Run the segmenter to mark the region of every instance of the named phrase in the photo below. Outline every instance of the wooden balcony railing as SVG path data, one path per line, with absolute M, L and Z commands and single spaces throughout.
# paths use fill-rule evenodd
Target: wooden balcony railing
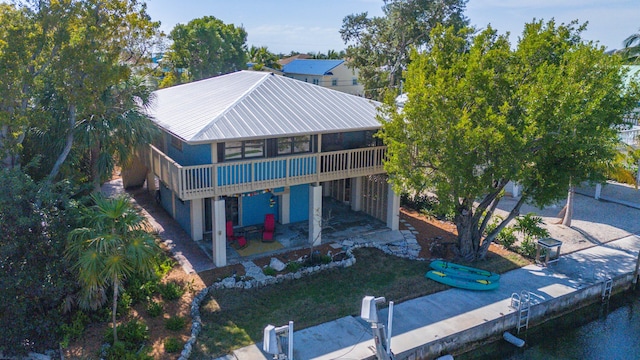
M 620 140 L 624 143 L 628 145 L 636 146 L 640 146 L 640 126 L 634 126 L 630 129 L 626 130 L 621 130 L 619 133 Z
M 180 199 L 187 200 L 205 197 L 221 196 L 301 184 L 334 180 L 346 178 L 384 173 L 383 162 L 386 152 L 385 146 L 321 153 L 315 153 L 303 155 L 193 166 L 181 166 L 154 146 L 150 146 L 149 154 L 141 154 L 148 162 L 149 167 L 164 184 L 177 193 Z

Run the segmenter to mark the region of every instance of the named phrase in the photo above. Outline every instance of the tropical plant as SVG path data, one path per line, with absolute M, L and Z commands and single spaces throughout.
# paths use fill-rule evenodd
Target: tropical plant
M 79 304 L 84 308 L 96 309 L 105 303 L 108 288 L 112 289 L 112 318 L 114 343 L 118 342 L 116 322 L 118 298 L 123 282 L 134 272 L 150 278 L 154 273 L 155 260 L 160 250 L 154 238 L 146 230 L 146 222 L 144 216 L 135 208 L 127 195 L 123 195 L 113 198 L 106 198 L 99 194 L 93 194 L 91 197 L 94 203 L 92 207 L 85 209 L 83 219 L 85 226 L 75 229 L 69 233 L 66 256 L 73 264 L 73 269 L 77 274 L 80 287 Z
M 249 61 L 251 62 L 254 70 L 261 70 L 265 67 L 276 70 L 280 70 L 282 67 L 278 62 L 279 58 L 274 54 L 270 52 L 266 46 L 260 47 L 251 46 L 247 53 Z

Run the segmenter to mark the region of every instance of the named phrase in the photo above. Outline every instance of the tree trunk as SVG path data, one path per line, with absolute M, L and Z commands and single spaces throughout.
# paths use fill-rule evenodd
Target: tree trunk
M 474 261 L 477 256 L 477 252 L 479 245 L 480 237 L 478 233 L 478 227 L 473 220 L 473 212 L 469 210 L 465 210 L 456 216 L 455 221 L 458 233 L 458 244 L 461 257 L 466 261 Z
M 573 211 L 573 203 L 575 188 L 574 186 L 570 186 L 569 188 L 567 201 L 566 208 L 562 222 L 562 225 L 569 227 L 571 226 L 571 223 Z
M 114 279 L 113 284 L 114 289 L 113 290 L 113 294 L 112 315 L 113 332 L 114 342 L 114 346 L 118 340 L 117 336 L 117 332 L 116 319 L 117 309 L 118 291 L 119 283 L 117 279 Z
M 65 146 L 62 153 L 58 157 L 50 173 L 47 178 L 47 183 L 52 183 L 55 178 L 58 174 L 61 166 L 63 164 L 70 152 L 73 144 L 76 118 L 77 114 L 75 105 L 71 105 L 69 108 L 69 127 Z

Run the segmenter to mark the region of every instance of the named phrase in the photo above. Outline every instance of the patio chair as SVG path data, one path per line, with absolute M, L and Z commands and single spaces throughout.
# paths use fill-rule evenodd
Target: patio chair
M 227 221 L 226 224 L 226 233 L 227 241 L 230 243 L 236 242 L 237 245 L 239 249 L 245 248 L 248 244 L 247 239 L 243 236 L 235 236 L 234 233 L 233 224 L 231 221 Z
M 273 214 L 266 214 L 265 217 L 263 232 L 263 237 L 262 241 L 265 242 L 271 242 L 275 241 L 273 236 L 275 231 L 275 219 Z

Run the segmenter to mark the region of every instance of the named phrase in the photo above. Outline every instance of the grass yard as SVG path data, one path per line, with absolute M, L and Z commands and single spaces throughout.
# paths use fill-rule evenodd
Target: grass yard
M 264 326 L 268 324 L 280 326 L 293 319 L 295 329 L 298 330 L 349 315 L 359 315 L 362 298 L 367 295 L 382 296 L 397 303 L 443 290 L 449 287 L 424 278 L 424 275 L 428 269 L 428 261 L 413 261 L 388 255 L 376 249 L 363 248 L 353 252 L 357 260 L 354 266 L 347 268 L 332 269 L 294 281 L 289 281 L 259 289 L 228 289 L 211 292 L 200 308 L 203 326 L 194 350 L 194 358 L 208 358 L 222 356 L 234 350 L 262 340 Z M 527 265 L 530 261 L 505 251 L 498 253 L 489 253 L 486 260 L 472 265 L 501 273 Z

